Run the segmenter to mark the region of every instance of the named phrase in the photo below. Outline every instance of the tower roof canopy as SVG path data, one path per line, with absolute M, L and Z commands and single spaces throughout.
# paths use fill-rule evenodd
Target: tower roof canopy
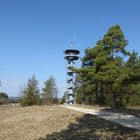
M 69 55 L 70 54 L 75 54 L 73 55 L 78 54 L 81 52 L 79 50 L 73 49 L 68 49 L 64 51 L 64 53 Z

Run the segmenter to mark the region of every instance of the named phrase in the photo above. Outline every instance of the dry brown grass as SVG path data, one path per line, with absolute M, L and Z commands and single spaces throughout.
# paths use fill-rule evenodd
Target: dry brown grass
M 78 112 L 66 109 L 55 105 L 56 106 L 44 106 L 20 107 L 0 107 L 0 140 L 122 140 L 126 140 L 135 138 L 135 140 L 139 140 L 140 139 L 140 135 L 139 131 L 132 129 L 120 126 L 114 123 L 101 119 L 98 118 L 92 115 L 85 114 Z
M 0 140 L 36 140 L 40 138 L 41 137 L 45 137 L 46 134 L 50 134 L 53 132 L 58 132 L 62 130 L 62 129 L 66 129 L 69 124 L 70 123 L 75 122 L 75 118 L 79 116 L 80 116 L 81 113 L 68 110 L 65 109 L 58 106 L 33 106 L 31 107 L 23 107 L 25 108 L 19 107 L 0 107 Z

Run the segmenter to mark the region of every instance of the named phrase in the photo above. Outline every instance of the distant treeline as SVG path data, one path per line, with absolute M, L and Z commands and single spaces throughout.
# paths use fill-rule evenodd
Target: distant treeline
M 107 33 L 103 36 L 103 38 L 98 41 L 95 46 L 87 48 L 85 51 L 85 55 L 84 56 L 81 60 L 82 60 L 82 64 L 81 68 L 77 69 L 73 69 L 77 74 L 76 78 L 75 89 L 77 103 L 82 104 L 90 104 L 103 105 L 115 107 L 119 106 L 136 105 L 140 105 L 140 58 L 135 50 L 131 52 L 127 51 L 126 47 L 128 43 L 127 39 L 126 39 L 122 30 L 119 25 L 115 25 L 108 29 Z
M 56 84 L 55 79 L 53 76 L 50 76 L 49 79 L 44 82 L 44 87 L 42 88 L 42 92 L 39 91 L 38 85 L 38 81 L 35 76 L 34 74 L 27 82 L 24 88 L 21 89 L 21 93 L 20 97 L 8 97 L 8 94 L 1 92 L 0 93 L 0 105 L 12 103 L 19 103 L 23 106 L 41 105 L 48 104 L 56 104 L 58 101 L 57 95 L 58 93 Z
M 38 88 L 38 79 L 37 81 L 34 75 L 29 79 L 28 80 L 26 85 L 21 91 L 21 97 L 20 101 L 22 106 L 29 106 L 36 105 L 49 104 L 53 104 L 58 102 L 57 93 L 58 95 L 56 83 L 55 82 L 55 78 L 52 76 L 48 77 L 50 78 L 44 82 L 44 87 L 42 89 L 43 92 L 41 94 Z

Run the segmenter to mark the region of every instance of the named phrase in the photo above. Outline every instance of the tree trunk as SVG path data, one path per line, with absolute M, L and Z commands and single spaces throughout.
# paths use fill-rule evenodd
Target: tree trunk
M 116 106 L 116 95 L 114 91 L 113 92 L 113 88 L 111 84 L 111 88 L 112 100 L 112 107 L 115 108 Z
M 97 105 L 99 103 L 99 99 L 98 88 L 98 84 L 96 80 L 95 85 L 95 101 Z

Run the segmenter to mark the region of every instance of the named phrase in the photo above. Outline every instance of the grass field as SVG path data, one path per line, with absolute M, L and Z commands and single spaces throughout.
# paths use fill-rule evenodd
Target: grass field
M 90 115 L 65 109 L 55 105 L 53 106 L 44 106 L 20 107 L 0 107 L 0 140 L 124 140 L 122 139 L 129 140 L 139 140 L 140 138 L 140 132 L 133 129 L 123 127 L 105 120 L 96 118 L 95 116 Z

